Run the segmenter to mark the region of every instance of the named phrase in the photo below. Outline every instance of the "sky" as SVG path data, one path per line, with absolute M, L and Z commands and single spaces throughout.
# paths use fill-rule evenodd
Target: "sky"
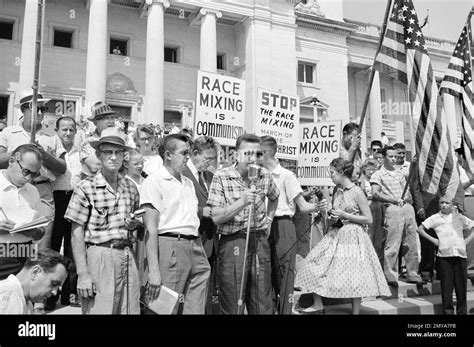
M 474 0 L 413 0 L 414 5 L 417 12 L 420 23 L 422 23 L 429 9 L 429 19 L 428 24 L 422 29 L 423 35 L 457 42 L 470 10 L 474 4 Z M 381 25 L 383 20 L 384 15 L 387 2 L 384 0 L 343 0 L 343 12 L 344 18 Z

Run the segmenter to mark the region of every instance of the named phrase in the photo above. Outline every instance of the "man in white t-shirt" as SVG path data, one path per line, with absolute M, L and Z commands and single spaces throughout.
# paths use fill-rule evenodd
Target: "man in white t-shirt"
M 277 301 L 278 310 L 279 314 L 291 314 L 292 307 L 291 302 L 294 286 L 295 269 L 296 259 L 296 230 L 292 218 L 298 205 L 302 213 L 311 213 L 327 207 L 327 202 L 323 200 L 315 204 L 307 203 L 303 196 L 303 191 L 294 173 L 282 167 L 279 162 L 275 157 L 277 150 L 277 142 L 272 136 L 262 136 L 261 148 L 264 153 L 262 159 L 262 164 L 271 174 L 274 181 L 280 192 L 278 200 L 278 206 L 273 221 L 271 221 L 271 231 L 269 239 L 272 255 L 272 283 L 276 293 L 279 297 Z
M 57 252 L 49 249 L 45 249 L 32 256 L 28 259 L 20 272 L 16 275 L 10 275 L 7 279 L 0 281 L 0 314 L 31 314 L 33 309 L 33 303 L 41 303 L 50 296 L 57 294 L 66 279 L 69 263 L 67 259 Z

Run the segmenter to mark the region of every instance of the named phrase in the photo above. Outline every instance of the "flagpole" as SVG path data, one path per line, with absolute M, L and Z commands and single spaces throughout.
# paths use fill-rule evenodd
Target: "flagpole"
M 375 70 L 372 64 L 372 66 L 369 78 L 368 87 L 365 98 L 363 106 L 361 113 L 359 124 L 359 133 L 362 133 L 362 127 L 364 122 L 369 100 L 375 74 Z M 386 8 L 380 36 L 378 45 L 374 59 L 375 64 L 375 59 L 380 51 L 385 33 L 387 25 L 388 17 L 390 12 L 392 0 L 388 0 Z
M 30 142 L 35 143 L 36 128 L 37 108 L 38 91 L 39 79 L 39 72 L 41 56 L 42 27 L 43 13 L 43 8 L 44 0 L 38 0 L 37 26 L 36 38 L 35 57 L 35 61 L 33 83 L 32 87 L 33 91 L 33 94 L 31 110 L 32 114 L 31 121 L 31 135 Z

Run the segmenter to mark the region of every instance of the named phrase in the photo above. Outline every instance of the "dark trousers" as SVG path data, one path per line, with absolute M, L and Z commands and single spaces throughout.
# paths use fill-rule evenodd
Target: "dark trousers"
M 453 286 L 456 294 L 456 314 L 467 314 L 467 280 L 466 259 L 459 257 L 438 257 L 441 286 L 441 290 L 443 310 L 443 314 L 454 314 L 453 301 Z
M 249 314 L 272 314 L 271 279 L 271 255 L 269 243 L 264 232 L 258 231 L 251 231 L 249 241 L 246 265 L 244 273 L 244 288 L 242 300 Z M 219 300 L 222 314 L 238 314 L 238 307 L 242 277 L 242 272 L 245 249 L 246 237 L 246 230 L 230 235 L 222 235 L 219 242 L 218 269 L 218 279 L 220 287 Z
M 296 232 L 294 224 L 290 216 L 285 217 L 275 217 L 272 224 L 271 233 L 269 240 L 271 250 L 272 270 L 272 283 L 277 299 L 278 314 L 291 314 L 292 310 L 292 296 L 294 288 L 296 256 Z
M 436 266 L 436 246 L 430 241 L 420 236 L 421 256 L 421 260 L 419 266 L 419 270 L 420 274 L 424 277 L 431 277 Z M 426 231 L 431 237 L 437 238 L 436 232 L 432 229 Z
M 56 251 L 60 251 L 64 239 L 64 246 L 63 253 L 67 257 L 73 262 L 73 256 L 71 242 L 71 230 L 72 224 L 63 218 L 65 214 L 73 192 L 59 191 L 55 191 L 53 192 L 55 207 L 55 215 L 51 241 L 51 248 Z M 61 295 L 61 304 L 69 304 L 69 298 L 70 294 L 76 294 L 77 276 L 75 269 L 69 271 L 68 276 L 63 285 Z M 53 298 L 47 301 L 52 303 Z

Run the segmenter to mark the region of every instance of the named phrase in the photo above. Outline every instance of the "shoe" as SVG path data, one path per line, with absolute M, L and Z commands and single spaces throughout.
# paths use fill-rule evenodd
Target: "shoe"
M 397 288 L 399 287 L 399 285 L 397 281 L 388 281 L 387 283 L 390 287 Z
M 33 314 L 36 315 L 44 315 L 46 314 L 45 309 L 43 306 L 38 306 L 40 307 L 35 307 L 33 310 Z

